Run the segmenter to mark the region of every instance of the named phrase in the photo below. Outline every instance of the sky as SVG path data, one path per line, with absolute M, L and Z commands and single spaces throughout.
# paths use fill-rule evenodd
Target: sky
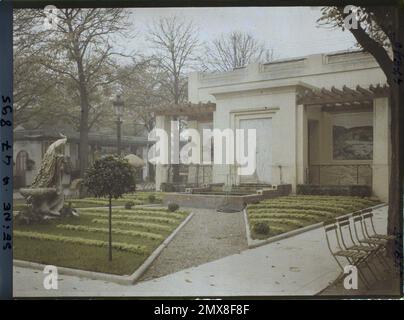
M 136 37 L 124 43 L 127 50 L 146 53 L 150 50 L 145 39 L 145 35 L 149 25 L 160 17 L 176 15 L 187 20 L 192 20 L 199 30 L 199 39 L 208 42 L 218 37 L 223 33 L 227 33 L 235 30 L 249 32 L 273 50 L 275 59 L 284 59 L 303 56 L 312 54 L 355 49 L 355 40 L 349 31 L 343 31 L 339 29 L 328 29 L 324 27 L 319 27 L 316 21 L 321 15 L 319 7 L 236 7 L 216 8 L 138 8 L 132 9 L 131 21 Z

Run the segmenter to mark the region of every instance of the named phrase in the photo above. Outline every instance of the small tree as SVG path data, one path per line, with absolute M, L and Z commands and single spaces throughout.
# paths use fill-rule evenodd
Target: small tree
M 109 201 L 109 261 L 112 261 L 112 198 L 120 198 L 125 193 L 135 191 L 135 170 L 133 166 L 128 163 L 125 159 L 115 156 L 109 155 L 95 161 L 92 167 L 87 170 L 84 183 L 90 193 L 91 193 L 96 197 L 107 197 Z

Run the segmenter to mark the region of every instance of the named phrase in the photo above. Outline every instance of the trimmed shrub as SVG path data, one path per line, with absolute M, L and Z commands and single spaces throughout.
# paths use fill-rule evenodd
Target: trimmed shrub
M 154 194 L 150 194 L 149 196 L 148 194 L 148 199 L 149 203 L 153 203 L 156 202 L 156 196 Z
M 267 223 L 258 222 L 253 225 L 253 230 L 256 234 L 265 235 L 269 235 L 270 229 Z
M 174 212 L 178 210 L 179 209 L 179 205 L 175 203 L 169 203 L 168 206 L 168 211 L 170 212 Z
M 175 192 L 175 188 L 173 184 L 171 183 L 161 183 L 160 187 L 162 192 Z
M 125 203 L 125 209 L 129 210 L 136 204 L 132 201 L 129 201 Z

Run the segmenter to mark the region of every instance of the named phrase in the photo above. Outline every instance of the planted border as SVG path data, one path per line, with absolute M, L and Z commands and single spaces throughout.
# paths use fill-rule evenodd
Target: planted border
M 130 230 L 115 228 L 111 230 L 113 234 L 126 235 L 151 239 L 154 240 L 161 240 L 164 238 L 162 235 L 153 233 L 145 232 L 134 230 Z M 109 233 L 109 229 L 107 228 L 90 227 L 79 225 L 60 224 L 55 226 L 57 227 L 55 228 L 67 230 L 82 231 L 96 233 Z
M 251 228 L 250 232 L 253 239 L 263 239 L 304 227 L 362 209 L 380 204 L 380 201 L 375 199 L 340 196 L 287 196 L 274 199 L 266 200 L 257 204 L 252 204 L 247 207 L 247 216 L 249 224 Z M 254 226 L 259 223 L 263 223 L 269 226 L 269 234 L 257 234 L 254 230 Z
M 161 224 L 149 223 L 126 221 L 113 221 L 114 225 L 124 226 L 141 227 L 150 230 L 161 230 L 168 231 L 172 228 L 170 226 L 162 225 Z M 108 225 L 109 222 L 108 219 L 93 219 L 92 222 L 95 223 L 99 224 Z
M 52 241 L 83 245 L 101 247 L 108 247 L 108 242 L 99 240 L 81 238 L 77 237 L 70 237 L 34 232 L 14 230 L 13 232 L 15 236 L 23 237 L 37 240 Z M 114 242 L 111 247 L 116 250 L 127 251 L 138 254 L 146 254 L 146 246 L 128 244 L 124 243 Z

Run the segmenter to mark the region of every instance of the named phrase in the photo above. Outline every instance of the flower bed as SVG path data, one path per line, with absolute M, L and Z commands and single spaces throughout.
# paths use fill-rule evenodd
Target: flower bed
M 312 195 L 302 196 L 290 196 L 277 198 L 263 201 L 257 204 L 248 205 L 247 210 L 247 215 L 251 233 L 252 239 L 265 239 L 280 234 L 340 216 L 352 212 L 379 204 L 381 202 L 374 198 L 347 197 L 345 196 L 316 196 Z M 268 225 L 267 229 L 264 225 Z
M 174 231 L 189 213 L 184 211 L 169 212 L 164 209 L 125 209 L 113 210 L 112 216 L 113 262 L 108 262 L 108 209 L 81 208 L 79 217 L 69 217 L 61 220 L 57 219 L 41 224 L 24 225 L 15 223 L 14 230 L 14 259 L 92 271 L 123 275 L 133 273 L 162 242 Z

